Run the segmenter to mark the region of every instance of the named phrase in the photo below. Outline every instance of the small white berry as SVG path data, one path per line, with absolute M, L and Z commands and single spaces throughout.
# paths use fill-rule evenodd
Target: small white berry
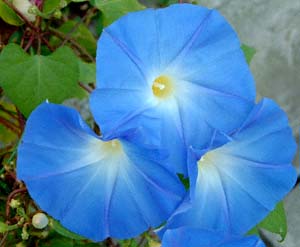
M 42 229 L 46 227 L 48 225 L 49 221 L 47 216 L 43 213 L 39 213 L 35 214 L 32 218 L 32 225 L 37 229 Z

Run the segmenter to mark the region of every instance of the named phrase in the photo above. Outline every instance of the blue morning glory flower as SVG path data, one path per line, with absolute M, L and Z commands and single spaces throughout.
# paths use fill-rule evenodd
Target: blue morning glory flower
M 104 29 L 98 43 L 97 58 L 97 89 L 92 93 L 90 103 L 94 117 L 101 127 L 101 131 L 104 139 L 109 138 L 114 135 L 116 128 L 120 132 L 135 129 L 140 132 L 140 141 L 145 142 L 145 136 L 148 143 L 160 144 L 171 153 L 169 165 L 177 172 L 187 174 L 186 163 L 186 147 L 192 145 L 200 149 L 208 145 L 215 128 L 226 133 L 231 133 L 242 123 L 254 105 L 255 93 L 255 88 L 252 76 L 247 65 L 236 33 L 228 23 L 217 11 L 190 4 L 176 4 L 167 8 L 154 10 L 150 9 L 129 14 Z
M 87 126 L 76 111 L 70 108 L 48 103 L 44 103 L 33 112 L 27 122 L 23 138 L 18 150 L 17 169 L 17 175 L 19 179 L 24 181 L 31 196 L 42 209 L 61 222 L 64 226 L 72 231 L 95 241 L 100 241 L 107 237 L 128 238 L 138 235 L 150 227 L 156 227 L 167 219 L 180 202 L 185 191 L 177 177 L 162 165 L 164 155 L 154 149 L 138 147 L 130 142 L 129 137 L 116 139 L 104 142 Z
M 264 99 L 254 108 L 247 119 L 236 133 L 229 137 L 226 144 L 214 148 L 214 136 L 212 140 L 212 147 L 207 150 L 192 149 L 189 161 L 189 170 L 191 186 L 190 194 L 169 220 L 165 228 L 160 231 L 161 236 L 166 229 L 187 226 L 226 231 L 234 235 L 244 234 L 261 221 L 292 188 L 296 180 L 296 172 L 291 163 L 295 154 L 296 146 L 286 115 L 274 102 L 268 99 Z
M 166 231 L 162 240 L 162 247 L 223 247 L 265 247 L 264 243 L 260 239 L 255 236 L 244 237 L 228 236 L 226 233 L 222 232 L 196 228 L 186 227 L 179 227 L 181 228 L 171 229 Z

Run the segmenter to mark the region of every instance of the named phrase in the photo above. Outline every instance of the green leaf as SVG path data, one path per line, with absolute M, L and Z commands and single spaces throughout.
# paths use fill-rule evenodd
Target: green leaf
M 19 125 L 18 121 L 12 116 L 17 116 L 16 109 L 14 105 L 8 102 L 3 99 L 0 99 L 0 117 L 2 121 L 6 121 L 13 124 L 17 126 Z M 3 124 L 2 125 L 0 121 L 0 148 L 4 148 L 7 145 L 12 144 L 17 141 L 18 135 L 14 131 L 8 128 Z
M 79 240 L 83 240 L 84 238 L 79 235 L 75 234 L 76 233 L 71 232 L 63 227 L 59 222 L 53 219 L 50 219 L 49 225 L 58 233 L 61 235 L 70 239 Z
M 40 242 L 38 246 L 41 247 L 74 247 L 74 244 L 72 239 L 69 239 L 61 237 L 55 236 L 57 237 L 49 238 L 48 238 Z
M 88 63 L 84 62 L 81 60 L 79 60 L 79 81 L 85 83 L 95 83 L 96 81 L 96 64 L 94 63 Z
M 0 1 L 0 18 L 1 18 L 7 23 L 11 25 L 18 26 L 23 25 L 24 23 L 18 15 L 9 7 L 1 0 Z
M 145 7 L 138 2 L 138 0 L 95 0 L 95 6 L 103 12 L 104 20 L 103 18 L 104 26 L 106 26 L 110 24 L 122 16 L 130 12 L 141 10 L 145 8 Z
M 17 224 L 13 225 L 8 225 L 3 222 L 0 221 L 0 233 L 3 233 L 17 229 L 18 229 L 18 225 Z
M 138 245 L 135 239 L 131 239 L 127 240 L 124 240 L 120 241 L 120 243 L 121 247 L 138 247 Z
M 79 92 L 82 92 L 78 85 L 79 73 L 79 68 L 77 58 L 71 49 L 67 47 L 63 47 L 56 50 L 55 52 L 48 56 L 35 55 L 31 56 L 24 52 L 18 45 L 10 44 L 4 48 L 0 56 L 0 85 L 4 90 L 6 94 L 25 116 L 28 116 L 34 108 L 47 99 L 51 102 L 55 103 L 59 103 L 68 98 L 78 96 Z
M 180 180 L 184 186 L 187 191 L 190 187 L 190 182 L 188 177 L 186 177 L 182 174 L 178 174 L 180 173 L 177 174 Z
M 82 23 L 78 25 L 78 22 L 73 20 L 69 20 L 71 21 L 67 21 L 57 29 L 57 30 L 75 40 L 83 47 L 93 56 L 96 54 L 96 44 L 97 42 L 95 38 L 89 29 L 83 24 Z M 53 37 L 50 41 L 50 43 L 54 46 L 58 46 L 61 42 L 61 40 L 55 37 Z
M 251 61 L 256 52 L 255 48 L 248 46 L 244 44 L 243 43 L 241 47 L 243 51 L 246 58 L 247 63 L 250 64 Z
M 281 203 L 278 203 L 275 209 L 271 212 L 269 214 L 266 218 L 255 227 L 247 233 L 250 235 L 250 234 L 254 234 L 258 235 L 258 231 L 261 227 L 262 228 L 269 231 L 273 233 L 279 234 L 281 237 L 281 243 L 285 239 L 287 232 L 287 224 L 285 211 L 283 202 L 279 202 Z
M 55 10 L 60 9 L 61 5 L 61 0 L 45 0 L 43 4 L 43 13 L 48 14 L 53 13 Z

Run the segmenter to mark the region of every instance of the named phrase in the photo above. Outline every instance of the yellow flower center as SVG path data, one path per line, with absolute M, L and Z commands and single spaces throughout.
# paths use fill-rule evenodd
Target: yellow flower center
M 172 94 L 173 90 L 173 87 L 171 79 L 168 77 L 163 75 L 158 77 L 154 80 L 154 81 L 152 85 L 152 90 L 154 95 L 159 98 L 163 99 L 168 97 Z
M 213 165 L 214 163 L 214 161 L 216 157 L 213 157 L 216 155 L 214 151 L 211 151 L 202 156 L 200 160 L 198 160 L 197 164 L 199 169 L 204 166 Z
M 114 152 L 112 153 L 120 152 L 122 150 L 122 146 L 120 142 L 121 141 L 115 140 L 110 140 L 112 141 L 105 142 L 104 145 L 104 149 L 108 152 Z

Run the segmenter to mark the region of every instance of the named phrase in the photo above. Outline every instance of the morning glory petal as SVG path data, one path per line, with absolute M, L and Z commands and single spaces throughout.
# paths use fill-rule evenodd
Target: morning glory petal
M 113 237 L 122 239 L 136 236 L 151 227 L 155 227 L 165 221 L 180 202 L 185 191 L 177 177 L 162 165 L 164 155 L 154 149 L 137 146 L 126 139 L 116 139 L 107 142 L 101 141 L 84 122 L 76 111 L 67 107 L 52 104 L 44 103 L 33 112 L 27 122 L 22 142 L 18 148 L 17 171 L 17 178 L 24 181 L 31 196 L 40 207 L 50 215 L 59 220 L 68 229 L 95 241 L 99 241 L 109 237 Z
M 211 230 L 195 228 L 187 227 L 181 227 L 171 230 L 167 230 L 163 237 L 162 242 L 162 247 L 223 247 L 265 247 L 264 243 L 256 236 L 243 237 L 229 236 L 225 233 Z
M 90 101 L 90 107 L 93 114 L 94 118 L 102 120 L 97 122 L 100 124 L 102 138 L 106 140 L 119 136 L 123 136 L 131 132 L 135 132 L 138 129 L 144 129 L 148 132 L 152 131 L 151 135 L 146 138 L 140 137 L 144 142 L 144 144 L 148 143 L 154 145 L 160 145 L 161 138 L 158 131 L 156 131 L 161 123 L 153 106 L 156 103 L 152 101 L 144 101 L 145 98 L 145 94 L 138 90 L 122 89 L 104 89 L 102 90 L 96 90 L 91 94 Z M 142 114 L 142 117 L 137 119 L 136 114 Z M 141 134 L 146 131 L 139 131 Z M 128 98 L 128 93 L 132 97 Z M 128 113 L 125 117 L 124 112 Z
M 170 154 L 168 162 L 164 162 L 166 167 L 176 173 L 187 174 L 186 165 L 185 143 L 183 137 L 182 129 L 180 124 L 181 120 L 177 118 L 180 115 L 174 113 L 178 113 L 178 106 L 175 100 L 171 100 L 165 104 L 161 105 L 154 99 L 145 102 L 145 95 L 139 91 L 133 90 L 97 89 L 91 94 L 90 103 L 90 107 L 95 119 L 100 119 L 99 124 L 103 138 L 107 140 L 112 138 L 117 134 L 122 136 L 134 133 L 134 138 L 131 138 L 131 141 L 141 145 L 157 146 L 161 149 L 168 150 Z M 130 109 L 126 117 L 123 115 L 125 108 Z M 136 115 L 141 115 L 137 119 Z M 209 135 L 210 131 L 205 134 Z M 114 108 L 110 107 L 114 104 Z M 127 97 L 130 93 L 130 98 Z
M 287 116 L 274 102 L 268 99 L 263 99 L 253 110 L 240 129 L 231 136 L 231 141 L 215 149 L 209 151 L 201 157 L 195 151 L 189 158 L 190 162 L 191 184 L 191 204 L 190 208 L 183 204 L 169 220 L 166 229 L 183 225 L 227 231 L 235 235 L 244 234 L 261 221 L 294 186 L 296 179 L 296 172 L 291 163 L 295 154 L 296 146 L 291 129 L 288 124 Z
M 97 59 L 97 89 L 93 94 L 90 102 L 92 111 L 96 121 L 103 128 L 102 135 L 111 134 L 117 125 L 122 129 L 135 128 L 139 129 L 139 135 L 147 137 L 149 143 L 156 140 L 153 136 L 153 128 L 140 128 L 145 124 L 144 117 L 148 118 L 150 111 L 152 118 L 161 119 L 160 128 L 155 124 L 155 131 L 169 150 L 170 154 L 170 161 L 173 165 L 175 171 L 187 175 L 187 170 L 182 157 L 186 157 L 186 151 L 189 146 L 202 149 L 207 146 L 215 129 L 230 134 L 240 126 L 254 106 L 255 94 L 254 82 L 246 62 L 236 33 L 223 17 L 217 11 L 190 4 L 175 4 L 169 7 L 155 10 L 149 9 L 129 14 L 121 18 L 104 30 L 98 42 Z M 152 102 L 151 106 L 152 110 L 147 111 L 141 111 L 148 102 Z M 110 92 L 101 98 L 99 91 L 103 90 L 102 96 L 111 89 L 116 90 L 114 95 Z M 167 142 L 179 144 L 171 149 Z M 113 101 L 120 106 L 117 110 Z M 118 117 L 111 118 L 117 112 Z M 130 115 L 131 121 L 126 121 Z M 169 126 L 166 133 L 165 126 Z M 175 155 L 180 157 L 171 157 Z

